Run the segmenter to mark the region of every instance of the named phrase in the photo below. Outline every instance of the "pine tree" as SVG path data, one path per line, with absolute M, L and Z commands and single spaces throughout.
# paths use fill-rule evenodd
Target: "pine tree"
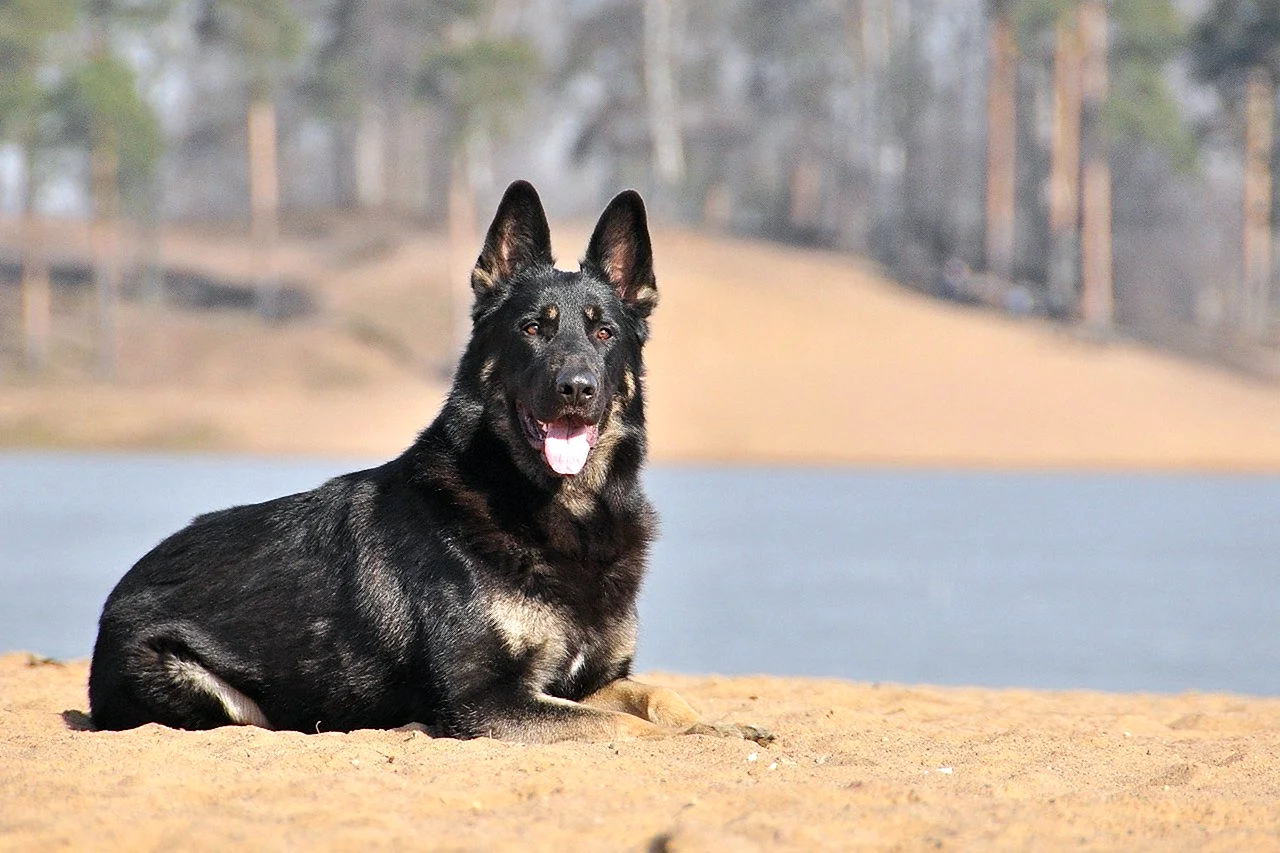
M 68 29 L 74 20 L 75 11 L 72 0 L 14 0 L 0 7 L 0 134 L 15 144 L 20 153 L 25 169 L 25 184 L 22 205 L 22 285 L 24 356 L 28 368 L 34 371 L 43 370 L 49 358 L 51 327 L 51 288 L 36 207 L 39 184 L 38 154 L 41 121 L 50 108 L 51 90 L 41 79 L 41 70 L 47 61 L 47 45 L 53 36 Z
M 1243 275 L 1240 288 L 1229 300 L 1228 311 L 1246 337 L 1258 338 L 1268 330 L 1272 310 L 1273 242 L 1276 227 L 1275 204 L 1271 190 L 1275 154 L 1273 136 L 1275 89 L 1280 76 L 1280 0 L 1217 0 L 1196 25 L 1192 38 L 1192 55 L 1197 76 L 1216 85 L 1229 103 L 1243 109 L 1245 121 L 1245 165 Z
M 279 87 L 300 53 L 303 45 L 302 21 L 287 0 L 202 0 L 197 21 L 197 32 L 203 44 L 225 49 L 242 61 L 242 79 L 247 95 L 246 120 L 249 182 L 251 244 L 257 257 L 259 314 L 268 320 L 277 316 L 280 285 L 275 256 L 279 230 L 279 192 L 275 96 Z

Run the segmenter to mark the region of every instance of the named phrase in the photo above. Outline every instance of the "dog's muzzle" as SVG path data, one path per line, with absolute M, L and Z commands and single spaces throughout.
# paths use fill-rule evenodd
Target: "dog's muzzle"
M 561 476 L 575 476 L 584 468 L 590 453 L 599 440 L 599 425 L 571 415 L 550 421 L 540 421 L 522 405 L 517 404 L 519 419 L 526 438 L 534 449 L 540 452 L 551 469 Z

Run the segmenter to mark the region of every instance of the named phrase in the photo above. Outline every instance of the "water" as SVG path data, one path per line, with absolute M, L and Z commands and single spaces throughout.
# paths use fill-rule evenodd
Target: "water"
M 655 468 L 647 480 L 664 522 L 641 605 L 640 669 L 833 676 L 859 680 L 1151 691 L 1222 690 L 1280 696 L 1280 477 L 1184 475 L 979 473 L 836 470 Z M 368 462 L 199 456 L 0 454 L 0 650 L 24 649 L 56 657 L 85 657 L 91 649 L 99 609 L 109 590 L 137 557 L 199 512 L 297 491 Z

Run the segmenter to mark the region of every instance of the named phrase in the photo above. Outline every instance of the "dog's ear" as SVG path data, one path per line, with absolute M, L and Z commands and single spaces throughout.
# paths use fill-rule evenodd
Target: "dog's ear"
M 500 203 L 471 276 L 472 286 L 479 308 L 495 294 L 505 291 L 505 283 L 525 268 L 537 265 L 551 266 L 554 262 L 552 255 L 550 233 L 545 213 L 536 190 L 527 181 L 515 181 L 508 187 Z
M 627 190 L 616 196 L 602 214 L 588 245 L 581 268 L 601 277 L 612 285 L 620 298 L 642 317 L 647 317 L 657 305 L 658 297 L 645 207 L 640 195 L 633 190 Z

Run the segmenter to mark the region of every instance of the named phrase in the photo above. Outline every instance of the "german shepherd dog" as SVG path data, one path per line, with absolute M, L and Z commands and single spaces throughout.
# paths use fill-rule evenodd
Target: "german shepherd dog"
M 772 736 L 757 727 L 704 721 L 678 694 L 629 679 L 637 632 L 636 601 L 656 518 L 638 483 L 646 448 L 641 357 L 657 295 L 644 205 L 634 190 L 619 194 L 602 213 L 577 273 L 554 269 L 547 220 L 534 187 L 517 181 L 504 194 L 472 274 L 474 330 L 440 414 L 404 454 L 381 467 L 340 476 L 308 492 L 202 515 L 141 558 L 112 591 L 102 613 L 88 682 L 92 716 L 99 729 L 126 729 L 153 722 L 193 730 L 238 723 L 308 732 L 409 726 L 452 737 L 486 736 L 527 742 L 656 737 L 685 731 L 768 741 Z

